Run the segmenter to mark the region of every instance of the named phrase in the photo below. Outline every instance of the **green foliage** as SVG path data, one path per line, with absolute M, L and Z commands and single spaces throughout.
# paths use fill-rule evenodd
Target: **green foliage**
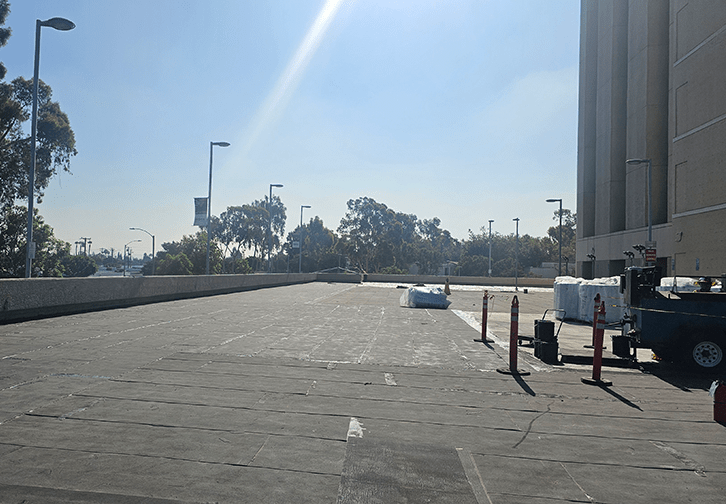
M 224 263 L 227 265 L 226 269 L 229 273 L 236 274 L 249 274 L 253 272 L 252 268 L 249 264 L 247 258 L 239 257 L 234 259 L 230 258 Z
M 405 270 L 399 268 L 395 266 L 390 266 L 381 269 L 380 273 L 384 274 L 393 275 L 401 275 L 409 273 L 407 272 L 409 271 Z
M 22 124 L 30 118 L 32 105 L 32 81 L 19 77 L 10 84 L 0 81 L 0 177 L 3 181 L 0 191 L 0 204 L 4 206 L 10 205 L 17 199 L 28 199 L 28 168 L 30 164 L 31 149 L 30 140 Z M 59 169 L 70 173 L 70 158 L 77 154 L 74 135 L 67 116 L 56 102 L 51 101 L 52 92 L 50 87 L 41 81 L 39 86 L 35 184 L 34 191 L 38 202 L 42 201 L 43 191 Z
M 194 267 L 192 263 L 184 252 L 180 252 L 177 254 L 166 253 L 158 262 L 155 273 L 158 275 L 192 275 L 193 273 Z M 205 260 L 205 268 L 206 266 L 206 258 Z
M 385 268 L 393 267 L 406 272 L 411 265 L 417 265 L 420 273 L 436 274 L 444 262 L 458 260 L 461 252 L 461 244 L 451 236 L 449 232 L 439 228 L 440 220 L 436 218 L 420 221 L 415 215 L 396 212 L 385 205 L 367 197 L 348 201 L 348 210 L 338 229 L 341 236 L 336 248 L 340 252 L 345 254 L 356 267 L 364 271 L 380 272 Z
M 94 275 L 98 270 L 98 266 L 96 262 L 93 258 L 83 255 L 64 255 L 61 260 L 61 264 L 64 277 L 86 277 Z
M 251 252 L 253 256 L 262 260 L 266 257 L 268 249 L 270 221 L 270 214 L 268 210 L 268 197 L 249 204 L 238 206 L 231 206 L 218 217 L 212 217 L 212 239 L 219 242 L 224 248 L 223 256 L 230 256 L 236 260 L 241 258 L 245 251 Z M 271 230 L 273 252 L 279 249 L 286 219 L 286 209 L 278 195 L 273 195 L 271 208 L 272 212 L 272 225 Z M 265 261 L 255 261 L 256 264 L 265 265 Z
M 79 256 L 70 256 L 71 245 L 55 237 L 52 229 L 34 209 L 33 230 L 33 239 L 36 244 L 36 256 L 32 263 L 33 269 L 33 276 L 54 277 L 67 276 L 85 276 L 93 274 L 97 271 L 94 260 L 87 258 L 80 260 L 72 259 Z M 11 278 L 21 278 L 25 276 L 26 256 L 27 208 L 18 206 L 0 208 L 0 277 Z
M 575 259 L 576 233 L 576 227 L 577 221 L 576 214 L 567 209 L 562 209 L 562 256 L 569 258 L 572 263 Z M 553 220 L 557 221 L 557 225 L 549 228 L 547 234 L 554 244 L 554 252 L 558 259 L 559 253 L 559 247 L 558 243 L 560 230 L 559 225 L 559 208 L 554 213 Z
M 0 0 L 0 27 L 1 27 L 5 24 L 7 17 L 10 12 L 9 3 L 7 0 Z M 0 28 L 0 48 L 1 47 L 5 46 L 11 34 L 11 28 Z M 5 77 L 6 71 L 4 64 L 0 63 L 0 79 L 3 79 Z
M 336 239 L 335 233 L 331 230 L 325 227 L 323 221 L 317 216 L 311 218 L 308 224 L 304 224 L 302 228 L 302 272 L 309 272 L 318 271 L 335 267 L 338 263 L 338 255 L 335 251 Z M 292 251 L 291 255 L 292 259 L 295 264 L 291 264 L 291 271 L 298 271 L 299 263 L 299 249 L 293 249 L 292 246 L 293 241 L 300 241 L 301 229 L 299 225 L 295 230 L 288 234 L 286 249 Z
M 207 240 L 206 232 L 198 232 L 192 236 L 183 236 L 180 242 L 162 243 L 163 250 L 157 253 L 156 260 L 156 275 L 206 275 L 206 262 Z M 210 274 L 217 274 L 222 272 L 222 253 L 214 240 L 210 244 Z

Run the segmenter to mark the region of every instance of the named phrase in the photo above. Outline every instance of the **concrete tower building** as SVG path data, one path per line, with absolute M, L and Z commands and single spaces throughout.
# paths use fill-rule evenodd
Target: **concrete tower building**
M 581 0 L 581 22 L 578 136 L 578 186 L 577 273 L 587 278 L 620 274 L 630 262 L 623 251 L 635 252 L 635 265 L 643 263 L 633 245 L 647 245 L 649 229 L 657 251 L 657 261 L 667 275 L 718 276 L 726 271 L 726 2 L 722 0 Z

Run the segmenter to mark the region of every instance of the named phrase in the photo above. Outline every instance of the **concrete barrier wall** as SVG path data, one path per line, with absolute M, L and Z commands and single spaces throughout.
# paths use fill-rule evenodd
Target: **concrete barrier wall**
M 225 275 L 203 276 L 107 277 L 8 279 L 0 280 L 0 323 L 74 313 L 195 297 L 208 296 L 261 288 L 311 282 L 317 280 L 317 274 L 303 274 Z
M 324 274 L 309 273 L 305 274 L 263 274 L 241 275 L 185 276 L 118 277 L 5 279 L 0 279 L 0 323 L 55 316 L 188 298 L 215 295 L 264 288 L 319 281 L 342 283 L 374 282 L 444 284 L 446 277 L 417 275 L 378 275 Z M 514 278 L 465 277 L 449 277 L 451 284 L 514 286 Z M 552 279 L 521 278 L 517 284 L 521 287 L 552 287 Z
M 520 287 L 553 287 L 554 279 L 550 278 L 530 278 L 526 277 L 520 278 L 515 282 L 516 278 L 500 277 L 451 276 L 450 277 L 429 275 L 396 275 L 368 274 L 364 276 L 363 281 L 374 282 L 393 282 L 413 284 L 419 283 L 428 284 L 444 284 L 448 277 L 450 285 L 469 285 L 492 286 L 515 286 L 515 283 Z

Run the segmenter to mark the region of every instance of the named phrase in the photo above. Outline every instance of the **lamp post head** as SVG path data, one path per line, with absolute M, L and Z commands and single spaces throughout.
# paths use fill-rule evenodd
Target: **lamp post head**
M 309 205 L 301 205 L 301 209 L 306 208 L 311 208 L 311 206 Z
M 230 143 L 228 142 L 211 142 L 211 144 L 215 146 L 226 147 L 230 146 Z
M 647 163 L 651 161 L 650 159 L 640 158 L 632 158 L 634 159 L 630 159 L 626 160 L 626 164 L 635 165 L 633 164 L 638 164 Z
M 555 203 L 560 202 L 561 204 L 562 200 L 563 199 L 547 199 L 546 202 L 551 203 Z
M 270 184 L 270 187 L 274 187 L 279 188 L 283 187 L 283 184 Z
M 57 30 L 64 31 L 68 31 L 74 29 L 76 25 L 71 21 L 67 19 L 58 17 L 54 17 L 45 21 L 41 21 L 40 24 L 42 26 L 46 26 L 51 27 Z

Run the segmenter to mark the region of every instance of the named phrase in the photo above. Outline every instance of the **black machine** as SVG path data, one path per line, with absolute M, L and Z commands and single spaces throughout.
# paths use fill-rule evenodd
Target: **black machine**
M 657 290 L 661 277 L 660 267 L 630 267 L 621 276 L 620 288 L 626 304 L 621 335 L 613 337 L 613 353 L 621 357 L 633 357 L 632 350 L 639 348 L 650 348 L 659 358 L 684 363 L 691 367 L 705 371 L 723 370 L 726 366 L 724 355 L 726 348 L 726 292 L 710 292 L 711 278 L 705 277 L 699 281 L 700 290 L 695 292 L 665 292 Z M 722 285 L 726 285 L 726 278 L 722 278 Z

